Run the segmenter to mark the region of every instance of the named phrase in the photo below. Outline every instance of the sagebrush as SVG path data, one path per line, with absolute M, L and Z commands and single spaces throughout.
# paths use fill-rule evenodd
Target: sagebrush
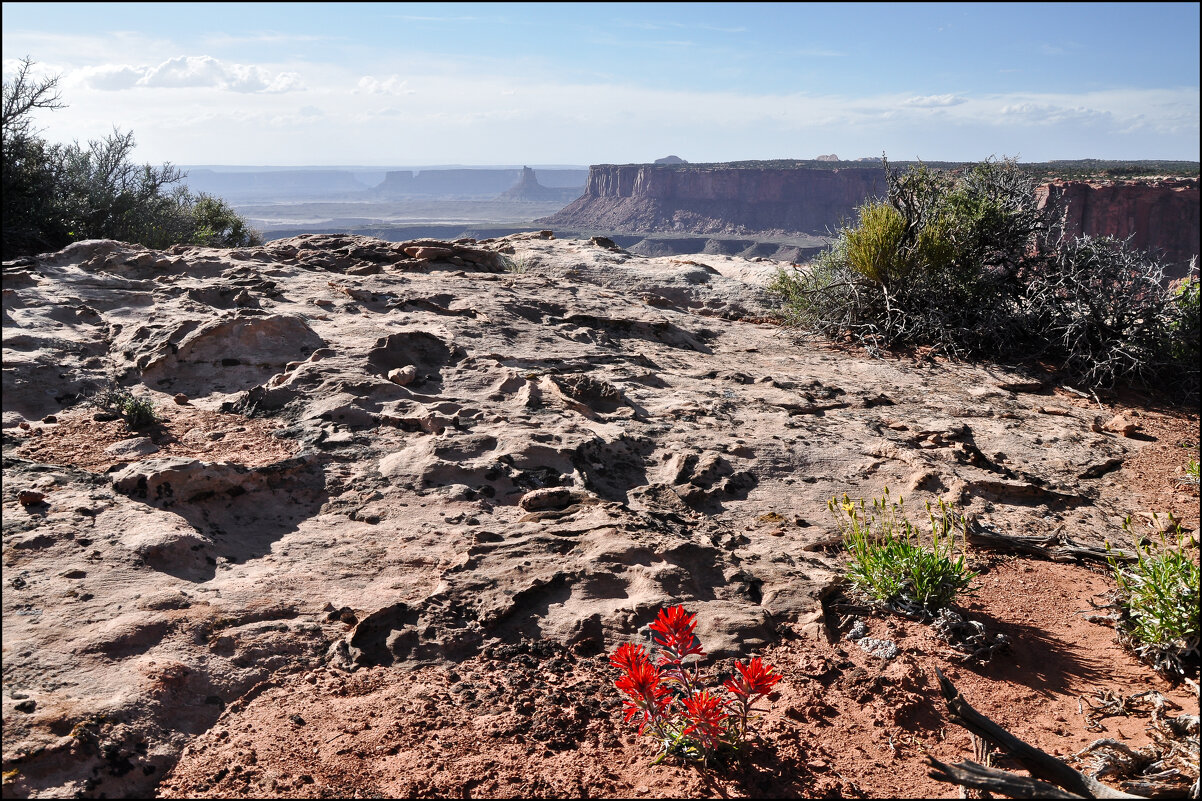
M 988 160 L 957 174 L 920 166 L 901 173 L 886 168 L 888 195 L 863 204 L 855 220 L 838 230 L 833 244 L 809 265 L 780 270 L 769 288 L 780 300 L 780 312 L 787 323 L 831 338 L 852 340 L 872 351 L 923 346 L 951 356 L 1023 361 L 1036 359 L 1062 369 L 1071 379 L 1093 389 L 1121 384 L 1164 387 L 1192 399 L 1198 394 L 1198 283 L 1196 277 L 1171 290 L 1159 260 L 1131 248 L 1129 241 L 1086 237 L 1062 240 L 1055 219 L 1060 209 L 1038 207 L 1034 179 L 1013 160 Z

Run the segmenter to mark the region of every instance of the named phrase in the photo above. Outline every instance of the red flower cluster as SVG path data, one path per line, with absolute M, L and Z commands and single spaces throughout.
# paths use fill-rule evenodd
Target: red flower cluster
M 660 740 L 662 752 L 703 759 L 725 746 L 736 749 L 746 739 L 749 719 L 758 699 L 768 694 L 782 676 L 756 656 L 748 664 L 736 663 L 737 675 L 721 685 L 730 698 L 700 688 L 696 663 L 690 673 L 682 662 L 689 656 L 703 657 L 704 652 L 695 634 L 696 620 L 680 606 L 660 611 L 650 628 L 659 653 L 653 664 L 643 645 L 622 644 L 610 658 L 611 664 L 623 673 L 614 684 L 624 695 L 626 722 L 638 719 L 640 735 L 649 725 Z
M 656 619 L 649 627 L 655 633 L 653 640 L 663 650 L 657 662 L 661 665 L 673 662 L 679 662 L 689 655 L 705 656 L 699 641 L 694 632 L 696 625 L 695 616 L 687 614 L 681 605 L 665 611 L 661 609 Z
M 624 672 L 615 684 L 625 695 L 625 721 L 629 722 L 637 717 L 639 721 L 639 735 L 643 734 L 645 727 L 650 723 L 658 728 L 669 702 L 670 690 L 661 684 L 660 670 L 651 663 L 643 647 L 624 643 L 611 658 L 611 664 Z

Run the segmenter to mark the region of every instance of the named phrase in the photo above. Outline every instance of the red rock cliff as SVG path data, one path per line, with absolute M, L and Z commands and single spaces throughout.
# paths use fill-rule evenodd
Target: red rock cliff
M 887 186 L 881 167 L 827 169 L 717 165 L 664 166 L 654 165 L 602 165 L 590 167 L 585 194 L 554 215 L 535 222 L 567 230 L 633 233 L 679 232 L 728 235 L 821 234 L 834 230 L 870 197 L 884 195 Z M 1197 178 L 1163 178 L 1121 181 L 1053 181 L 1036 189 L 1041 206 L 1054 205 L 1066 235 L 1132 237 L 1133 246 L 1162 254 L 1171 277 L 1184 276 L 1190 257 L 1199 252 L 1199 190 Z
M 1041 208 L 1053 205 L 1065 236 L 1111 236 L 1122 239 L 1132 237 L 1133 247 L 1163 255 L 1170 277 L 1180 277 L 1185 274 L 1190 258 L 1199 253 L 1199 186 L 1197 178 L 1163 178 L 1125 181 L 1054 181 L 1036 189 Z
M 650 165 L 601 165 L 590 167 L 585 194 L 553 216 L 539 220 L 540 224 L 570 228 L 644 233 L 678 231 L 697 233 L 729 233 L 776 232 L 822 234 L 836 227 L 870 196 L 882 194 L 887 189 L 882 168 L 853 168 L 826 170 L 759 167 L 693 166 L 686 168 Z

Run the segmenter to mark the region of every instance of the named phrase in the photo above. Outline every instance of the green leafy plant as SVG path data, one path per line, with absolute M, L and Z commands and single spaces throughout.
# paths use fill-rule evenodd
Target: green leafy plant
M 121 416 L 132 429 L 150 425 L 159 419 L 154 402 L 148 398 L 135 396 L 126 390 L 118 389 L 109 389 L 99 395 L 95 400 L 96 404 L 102 409 Z
M 1179 523 L 1170 515 L 1167 525 L 1162 528 L 1155 514 L 1151 522 L 1159 536 L 1159 547 L 1154 551 L 1151 544 L 1143 545 L 1143 538 L 1131 532 L 1129 516 L 1122 526 L 1132 536 L 1136 558 L 1134 563 L 1121 561 L 1112 555 L 1107 559 L 1116 584 L 1120 639 L 1130 646 L 1140 657 L 1167 674 L 1184 676 L 1186 663 L 1196 668 L 1199 657 L 1200 630 L 1199 595 L 1199 566 L 1197 549 L 1188 547 L 1190 540 L 1182 531 Z
M 965 531 L 966 521 L 951 505 L 939 498 L 936 504 L 925 504 L 931 533 L 927 543 L 905 514 L 904 499 L 891 500 L 887 486 L 881 498 L 873 500 L 870 508 L 863 499 L 854 502 L 845 494 L 842 500 L 833 497 L 827 504 L 840 526 L 847 551 L 851 559 L 846 575 L 850 582 L 873 600 L 909 613 L 927 617 L 947 606 L 960 594 L 971 592 L 976 573 L 967 568 L 963 554 L 955 555 L 955 530 Z
M 658 740 L 659 752 L 655 764 L 669 756 L 706 763 L 714 757 L 737 755 L 749 736 L 756 712 L 755 703 L 770 692 L 782 676 L 757 656 L 745 664 L 737 661 L 734 676 L 715 691 L 703 688 L 697 662 L 705 654 L 694 632 L 696 621 L 681 605 L 660 612 L 651 626 L 656 653 L 654 663 L 642 645 L 622 644 L 611 657 L 611 664 L 622 672 L 615 685 L 624 696 L 626 722 L 638 721 L 640 734 L 650 734 Z M 685 659 L 694 659 L 690 668 L 684 665 Z
M 1199 460 L 1193 459 L 1187 463 L 1185 470 L 1185 474 L 1181 481 L 1186 484 L 1197 486 L 1200 484 L 1200 469 Z

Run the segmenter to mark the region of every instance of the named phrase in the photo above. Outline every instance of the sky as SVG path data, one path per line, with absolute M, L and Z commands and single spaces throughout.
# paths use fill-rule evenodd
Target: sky
M 1199 3 L 938 4 L 376 4 L 3 3 L 3 64 L 6 83 L 22 56 L 33 59 L 35 75 L 58 75 L 64 109 L 38 112 L 35 125 L 49 142 L 93 141 L 117 129 L 134 132 L 137 161 L 190 165 L 577 165 L 648 162 L 670 154 L 695 162 L 837 156 L 962 161 L 1008 156 L 1031 162 L 1062 158 L 1199 160 Z

